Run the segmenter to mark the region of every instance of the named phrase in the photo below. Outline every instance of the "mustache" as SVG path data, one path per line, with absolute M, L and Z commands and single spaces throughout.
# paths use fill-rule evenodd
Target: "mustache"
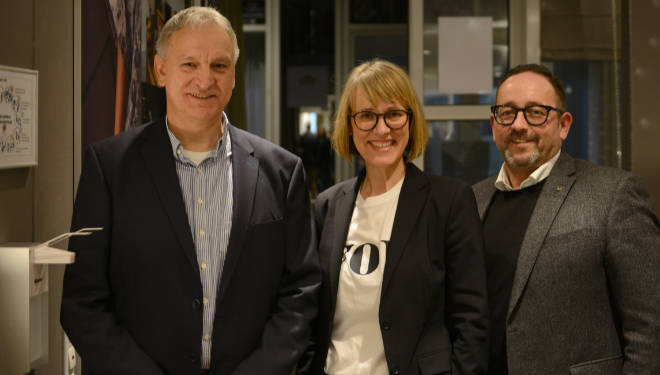
M 512 132 L 506 136 L 506 141 L 510 142 L 514 139 L 518 139 L 520 140 L 536 142 L 539 140 L 539 136 L 536 134 L 532 132 L 520 131 L 516 131 L 518 132 Z

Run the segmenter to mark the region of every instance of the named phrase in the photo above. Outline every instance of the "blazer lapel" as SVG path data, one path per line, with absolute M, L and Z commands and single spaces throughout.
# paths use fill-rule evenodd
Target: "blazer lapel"
M 490 177 L 484 181 L 479 183 L 472 188 L 474 192 L 480 218 L 483 221 L 486 212 L 495 194 L 496 190 L 494 185 L 496 178 L 494 177 Z
M 346 240 L 355 202 L 363 176 L 363 174 L 358 178 L 354 178 L 354 184 L 347 184 L 339 195 L 335 207 L 333 222 L 334 233 L 329 261 L 329 268 L 328 272 L 333 311 L 336 301 L 340 268 L 343 257 Z
M 563 151 L 543 187 L 530 219 L 520 251 L 514 278 L 508 312 L 507 319 L 509 319 L 520 299 L 531 273 L 541 248 L 553 223 L 575 180 L 574 174 L 575 170 L 573 159 Z
M 231 138 L 232 156 L 233 193 L 232 212 L 232 222 L 230 236 L 222 274 L 217 296 L 218 306 L 225 292 L 235 268 L 245 241 L 245 237 L 251 217 L 258 176 L 259 162 L 254 156 L 254 150 L 250 143 L 236 129 L 229 125 L 228 130 Z
M 383 285 L 381 291 L 381 297 L 385 293 L 398 263 L 404 251 L 409 238 L 416 226 L 418 218 L 429 195 L 419 192 L 428 187 L 428 180 L 420 170 L 411 162 L 406 165 L 406 175 L 401 189 L 394 220 L 390 240 L 387 247 L 385 268 L 383 278 Z
M 160 121 L 150 125 L 143 132 L 143 143 L 140 150 L 164 207 L 173 226 L 176 235 L 191 265 L 197 270 L 197 260 L 193 241 L 176 169 L 171 143 L 167 134 L 164 122 Z

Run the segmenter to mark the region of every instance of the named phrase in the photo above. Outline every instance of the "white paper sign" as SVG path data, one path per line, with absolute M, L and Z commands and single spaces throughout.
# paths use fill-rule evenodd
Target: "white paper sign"
M 493 87 L 493 48 L 492 17 L 438 17 L 438 90 L 440 94 L 487 94 L 491 92 Z
M 25 166 L 32 166 L 37 164 L 37 118 L 38 110 L 37 103 L 38 71 L 10 67 L 0 66 L 0 169 L 5 168 Z

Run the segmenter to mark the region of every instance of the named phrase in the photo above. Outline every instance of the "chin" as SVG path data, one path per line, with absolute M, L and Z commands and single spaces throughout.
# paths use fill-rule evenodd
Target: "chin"
M 504 157 L 507 164 L 512 166 L 519 167 L 530 167 L 536 164 L 540 157 L 538 150 L 533 151 L 531 154 L 523 156 L 521 155 L 513 155 L 508 149 L 505 153 Z
M 371 160 L 367 161 L 365 159 L 365 164 L 375 168 L 388 168 L 392 167 L 396 165 L 404 159 L 401 158 L 371 158 Z

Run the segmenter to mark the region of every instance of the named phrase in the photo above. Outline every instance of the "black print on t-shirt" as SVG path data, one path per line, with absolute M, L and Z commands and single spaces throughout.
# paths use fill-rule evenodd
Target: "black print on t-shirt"
M 344 251 L 344 256 L 342 259 L 342 263 L 346 258 L 346 253 L 353 251 L 350 262 L 350 269 L 355 273 L 362 275 L 366 275 L 371 273 L 376 270 L 380 262 L 379 249 L 375 244 L 369 243 L 364 243 L 356 246 L 350 245 L 345 246 Z M 363 258 L 367 255 L 364 253 L 368 253 L 368 257 L 367 270 L 363 274 L 361 271 L 361 266 L 363 262 Z M 381 241 L 387 246 L 388 241 Z

